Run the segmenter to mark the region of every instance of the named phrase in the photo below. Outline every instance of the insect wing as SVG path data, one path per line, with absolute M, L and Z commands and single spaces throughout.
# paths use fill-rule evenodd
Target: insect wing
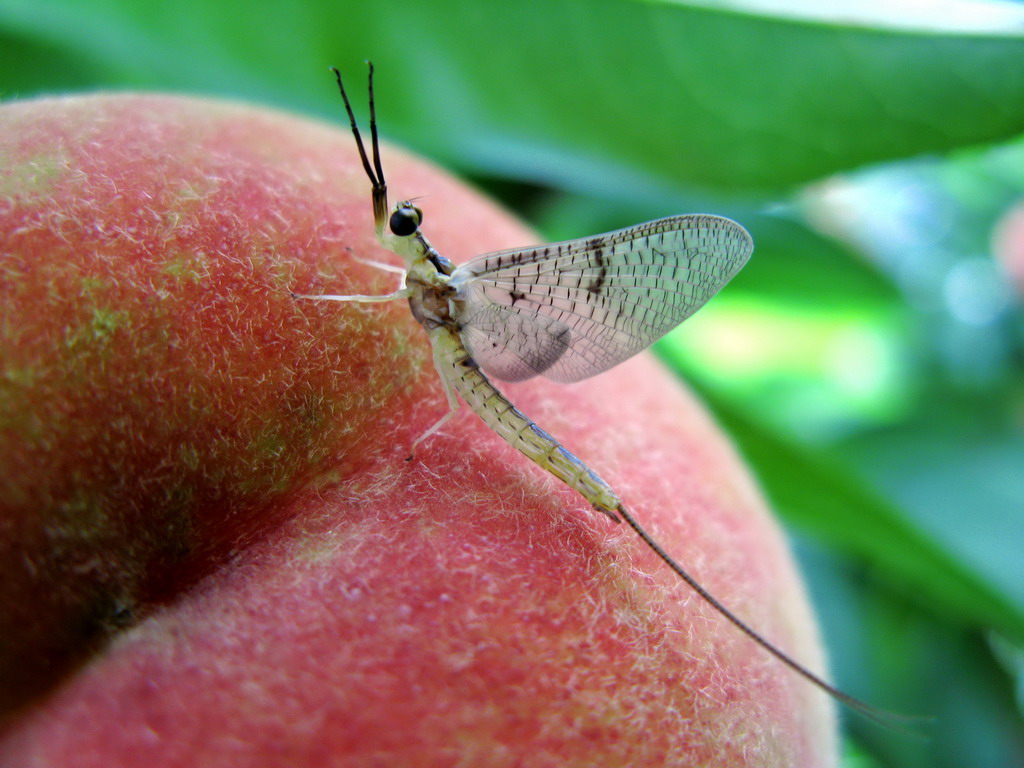
M 741 269 L 753 251 L 753 242 L 744 228 L 730 219 L 707 215 L 684 215 L 657 220 L 602 235 L 523 249 L 511 249 L 482 255 L 455 270 L 450 283 L 461 303 L 460 320 L 462 338 L 477 364 L 496 378 L 514 382 L 542 374 L 555 381 L 575 382 L 603 372 L 644 349 L 703 306 Z

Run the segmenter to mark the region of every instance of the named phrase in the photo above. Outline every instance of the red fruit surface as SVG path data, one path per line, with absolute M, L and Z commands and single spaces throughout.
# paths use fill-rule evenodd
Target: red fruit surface
M 348 132 L 257 108 L 188 98 L 104 95 L 6 104 L 0 107 L 0 480 L 0 707 L 0 766 L 820 766 L 836 761 L 832 702 L 746 638 L 690 592 L 626 529 L 588 511 L 586 502 L 512 451 L 467 410 L 405 462 L 412 441 L 445 411 L 425 337 L 404 306 L 297 302 L 288 293 L 385 293 L 398 280 L 355 259 L 387 260 L 373 239 L 368 187 Z M 631 510 L 695 576 L 758 630 L 814 669 L 823 666 L 816 630 L 783 540 L 741 461 L 698 403 L 644 355 L 594 379 L 571 387 L 538 380 L 505 388 L 513 401 L 615 486 Z M 383 157 L 392 194 L 420 198 L 428 238 L 456 263 L 484 251 L 538 241 L 508 215 L 438 170 L 387 147 Z

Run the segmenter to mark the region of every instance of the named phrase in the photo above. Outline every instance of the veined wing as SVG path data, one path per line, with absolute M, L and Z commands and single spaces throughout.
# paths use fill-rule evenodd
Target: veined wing
M 496 378 L 513 382 L 542 374 L 555 381 L 575 382 L 605 371 L 641 351 L 699 309 L 735 275 L 752 254 L 753 242 L 744 228 L 730 219 L 708 215 L 685 215 L 661 219 L 601 235 L 523 249 L 512 249 L 482 255 L 453 271 L 450 284 L 458 294 L 462 338 L 477 364 Z

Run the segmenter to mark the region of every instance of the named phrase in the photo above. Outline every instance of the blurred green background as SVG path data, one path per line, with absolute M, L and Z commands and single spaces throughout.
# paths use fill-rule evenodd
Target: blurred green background
M 361 83 L 366 58 L 376 62 L 381 132 L 481 185 L 518 211 L 551 240 L 587 235 L 673 213 L 703 211 L 732 216 L 749 228 L 757 244 L 753 260 L 730 288 L 659 346 L 659 353 L 703 394 L 752 464 L 788 527 L 823 624 L 838 687 L 883 708 L 937 718 L 915 739 L 846 713 L 846 766 L 1023 766 L 1024 757 L 1024 215 L 1012 218 L 1024 192 L 1024 4 L 980 2 L 810 4 L 803 2 L 692 3 L 627 0 L 327 2 L 4 0 L 0 5 L 0 90 L 4 99 L 100 88 L 186 91 L 248 100 L 344 122 L 328 64 Z

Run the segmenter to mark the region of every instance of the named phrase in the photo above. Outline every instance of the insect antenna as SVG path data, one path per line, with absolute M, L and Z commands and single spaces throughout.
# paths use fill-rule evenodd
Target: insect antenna
M 378 137 L 375 110 L 375 99 L 373 85 L 374 68 L 372 62 L 367 61 L 368 67 L 368 101 L 369 107 L 371 139 L 373 154 L 373 161 L 380 187 L 386 190 L 386 185 L 380 157 Z
M 375 224 L 378 234 L 382 232 L 387 215 L 387 189 L 380 157 L 378 135 L 376 122 L 373 83 L 374 68 L 372 62 L 367 61 L 371 143 L 373 159 L 372 165 L 365 149 L 351 104 L 344 88 L 340 72 L 335 66 L 329 67 L 335 76 L 350 122 L 364 170 L 371 181 L 373 207 Z

